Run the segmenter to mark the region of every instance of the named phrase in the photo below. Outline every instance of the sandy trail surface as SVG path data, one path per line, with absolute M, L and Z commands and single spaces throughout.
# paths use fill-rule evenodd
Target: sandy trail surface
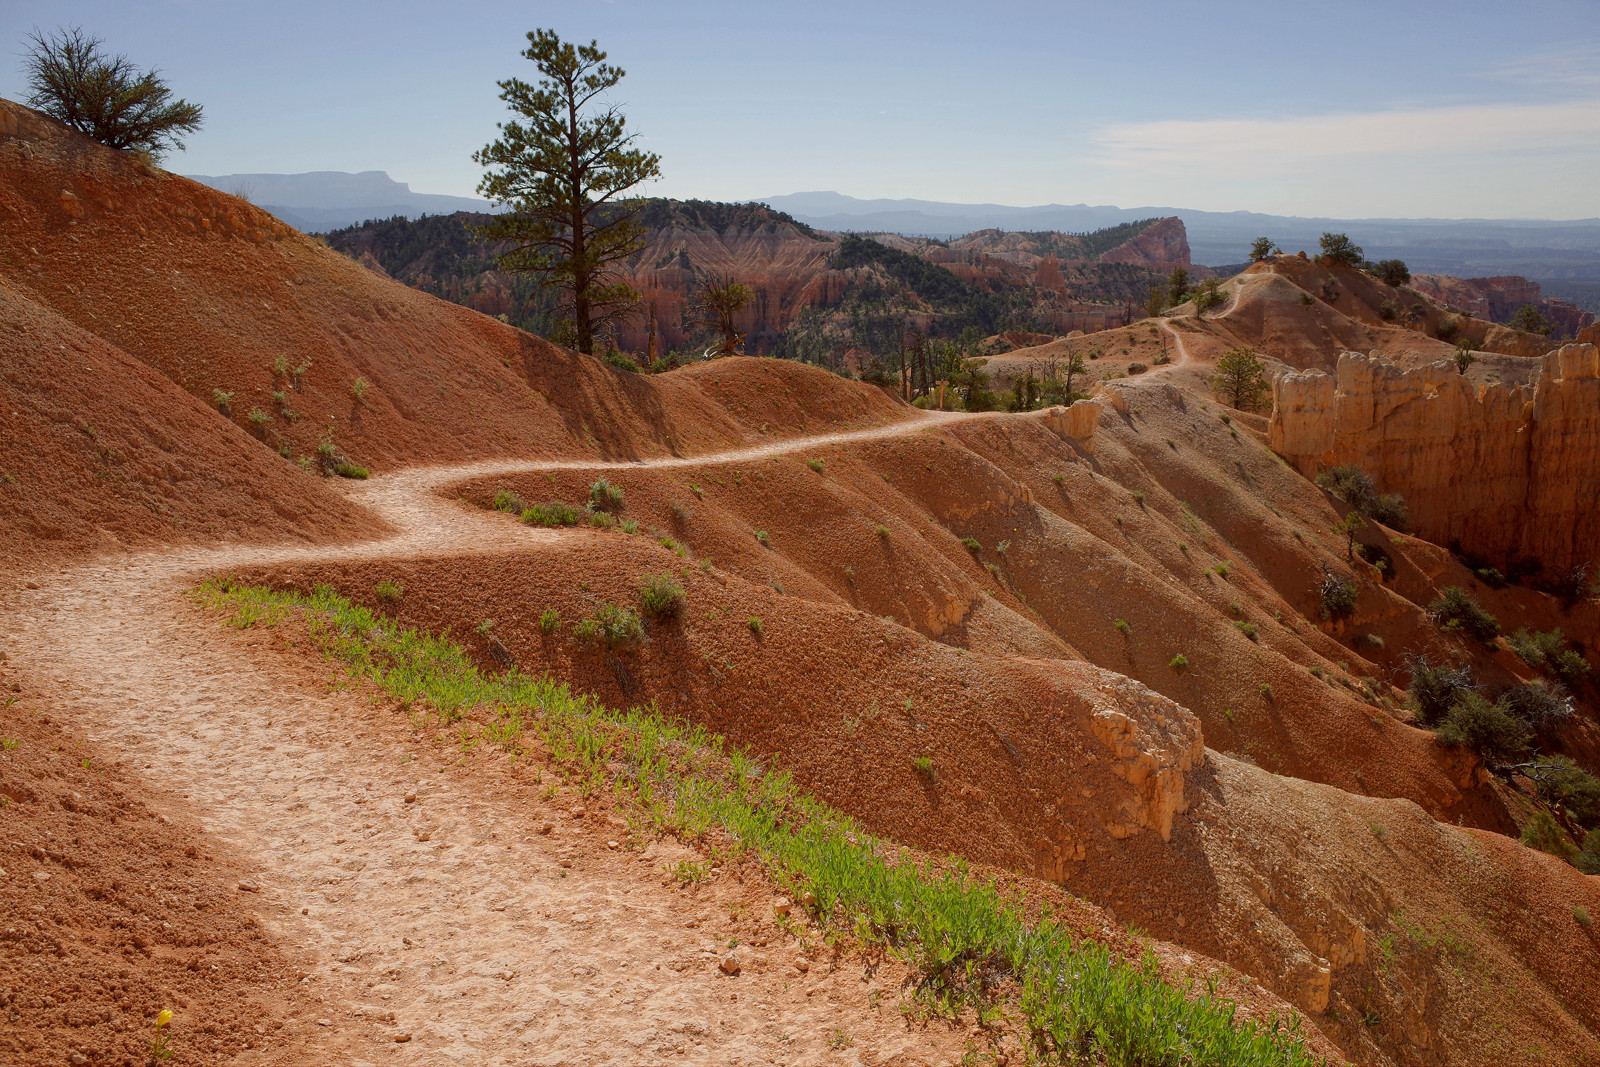
M 571 817 L 571 798 L 477 790 L 392 715 L 374 716 L 358 692 L 329 691 L 299 659 L 262 649 L 272 636 L 228 630 L 194 606 L 185 590 L 203 576 L 236 566 L 297 561 L 525 551 L 555 544 L 561 532 L 501 523 L 436 495 L 437 488 L 474 475 L 559 468 L 666 466 L 736 461 L 855 440 L 921 432 L 972 416 L 940 412 L 869 430 L 786 440 L 728 453 L 627 463 L 509 461 L 401 470 L 346 489 L 398 532 L 379 540 L 335 547 L 235 546 L 147 553 L 33 575 L 0 615 L 0 636 L 31 680 L 55 696 L 59 719 L 127 762 L 233 851 L 253 874 L 242 885 L 271 936 L 302 964 L 325 1009 L 319 1017 L 290 1019 L 275 1049 L 247 1053 L 245 1062 L 701 1063 L 947 1063 L 960 1056 L 961 1036 L 945 1028 L 907 1028 L 888 976 L 800 961 L 795 941 L 778 936 L 751 953 L 739 978 L 717 968 L 729 940 L 727 901 L 669 886 L 661 867 L 693 854 L 671 841 L 656 842 L 643 854 L 608 848 L 608 814 Z

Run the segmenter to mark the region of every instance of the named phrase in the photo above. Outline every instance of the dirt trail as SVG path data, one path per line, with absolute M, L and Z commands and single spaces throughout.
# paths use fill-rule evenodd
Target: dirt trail
M 957 1034 L 907 1031 L 888 997 L 880 1014 L 858 972 L 849 982 L 797 971 L 792 946 L 780 945 L 750 970 L 773 969 L 768 979 L 729 979 L 713 963 L 726 946 L 708 904 L 662 884 L 661 865 L 677 845 L 657 844 L 642 859 L 605 849 L 605 828 L 581 830 L 549 804 L 465 793 L 407 729 L 373 723 L 354 693 L 324 692 L 195 609 L 183 590 L 201 575 L 249 563 L 518 551 L 559 541 L 561 532 L 500 523 L 434 495 L 438 487 L 473 475 L 530 470 L 684 465 L 752 459 L 854 440 L 921 432 L 971 416 L 942 412 L 875 429 L 792 440 L 714 455 L 624 463 L 510 461 L 403 470 L 345 490 L 399 531 L 382 540 L 336 547 L 275 546 L 177 550 L 99 561 L 38 576 L 0 614 L 0 638 L 32 680 L 55 694 L 67 723 L 139 768 L 255 869 L 261 920 L 280 945 L 299 948 L 327 1007 L 325 1019 L 291 1022 L 277 1056 L 334 1058 L 355 1062 L 601 1063 L 944 1062 L 959 1055 Z M 847 1050 L 826 1043 L 834 1028 L 860 1038 Z

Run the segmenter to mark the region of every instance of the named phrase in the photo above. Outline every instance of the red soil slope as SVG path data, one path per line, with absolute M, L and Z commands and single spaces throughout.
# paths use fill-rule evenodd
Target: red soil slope
M 191 478 L 210 461 L 221 480 L 246 484 L 232 469 L 246 460 L 281 480 L 257 484 L 253 494 L 289 510 L 260 527 L 263 535 L 310 532 L 305 516 L 320 511 L 326 536 L 348 533 L 350 517 L 327 493 L 307 486 L 274 452 L 308 458 L 323 439 L 375 471 L 402 463 L 507 455 L 599 455 L 622 458 L 725 447 L 771 436 L 882 422 L 904 410 L 875 388 L 846 384 L 818 369 L 787 362 L 723 361 L 714 369 L 655 379 L 628 374 L 381 277 L 293 231 L 249 204 L 177 176 L 145 173 L 129 155 L 108 150 L 26 109 L 0 99 L 0 158 L 21 163 L 0 173 L 0 270 L 7 388 L 29 395 L 27 421 L 0 427 L 18 482 L 0 485 L 23 505 L 0 520 L 25 535 L 82 547 L 106 543 L 99 526 L 120 540 L 154 537 L 166 522 L 130 518 L 147 504 L 115 471 L 95 476 L 95 449 L 111 451 L 158 495 L 182 498 L 162 481 L 149 442 L 193 457 L 162 472 Z M 181 524 L 225 535 L 243 508 L 227 500 L 198 495 L 168 502 Z M 69 430 L 78 422 L 112 434 L 96 445 Z M 68 440 L 81 455 L 69 459 L 39 445 Z M 144 428 L 120 430 L 132 411 L 146 411 Z M 227 415 L 216 409 L 217 390 L 232 395 Z
M 5 570 L 63 551 L 108 550 L 159 543 L 272 537 L 325 541 L 346 539 L 372 529 L 373 524 L 315 477 L 270 451 L 143 363 L 34 303 L 0 281 L 0 561 Z

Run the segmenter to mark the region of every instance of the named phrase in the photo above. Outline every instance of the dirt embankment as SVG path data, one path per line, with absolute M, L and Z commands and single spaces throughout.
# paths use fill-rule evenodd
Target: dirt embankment
M 0 477 L 11 554 L 239 535 L 344 538 L 361 528 L 351 512 L 294 470 L 327 447 L 374 471 L 405 464 L 504 456 L 636 457 L 691 453 L 819 430 L 876 425 L 899 417 L 904 408 L 870 385 L 843 386 L 826 372 L 794 363 L 735 360 L 666 377 L 631 375 L 378 276 L 243 201 L 177 176 L 150 170 L 26 109 L 0 99 L 0 282 L 0 325 L 6 409 Z
M 1252 431 L 1179 384 L 1129 383 L 1126 414 L 1108 410 L 1089 450 L 1063 441 L 1037 420 L 988 418 L 901 436 L 717 462 L 602 472 L 625 493 L 621 517 L 640 523 L 640 536 L 586 531 L 549 535 L 491 513 L 511 553 L 243 571 L 240 576 L 309 587 L 325 581 L 409 624 L 460 634 L 487 665 L 552 672 L 616 705 L 652 701 L 782 760 L 810 788 L 898 839 L 983 860 L 1056 882 L 1167 940 L 1229 962 L 1319 1018 L 1350 1055 L 1396 1062 L 1470 1059 L 1501 1028 L 1587 1055 L 1594 994 L 1562 962 L 1531 959 L 1543 923 L 1592 905 L 1586 878 L 1496 836 L 1475 838 L 1443 821 L 1514 832 L 1520 813 L 1466 756 L 1412 726 L 1385 676 L 1396 655 L 1442 642 L 1421 610 L 1441 582 L 1466 581 L 1461 566 L 1428 545 L 1374 531 L 1394 561 L 1386 581 L 1345 561 L 1334 502 L 1275 459 Z M 635 605 L 640 578 L 673 573 L 689 594 L 682 617 L 646 624 L 647 640 L 607 652 L 573 640 L 571 628 L 603 602 Z M 507 488 L 529 503 L 582 500 L 597 470 L 495 474 L 447 491 L 481 506 Z M 1357 615 L 1340 627 L 1320 622 L 1313 586 L 1325 563 L 1361 581 Z M 1552 624 L 1554 602 L 1524 589 L 1483 595 L 1505 620 Z M 1473 990 L 1473 974 L 1495 974 L 1518 993 L 1488 999 Z M 1508 665 L 1452 642 L 1451 650 L 1508 679 Z M 1528 884 L 1521 910 L 1497 903 L 1506 886 Z M 379 602 L 373 590 L 384 579 L 404 586 L 399 601 Z M 1462 917 L 1493 915 L 1499 926 L 1459 932 Z M 1444 936 L 1474 963 L 1434 952 Z M 1424 1009 L 1407 999 L 1421 986 L 1431 991 Z

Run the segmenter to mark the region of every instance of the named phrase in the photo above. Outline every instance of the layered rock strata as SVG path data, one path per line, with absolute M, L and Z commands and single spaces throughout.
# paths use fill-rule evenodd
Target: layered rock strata
M 1401 494 L 1409 505 L 1411 529 L 1421 536 L 1506 565 L 1515 560 L 1538 559 L 1549 573 L 1563 571 L 1600 558 L 1600 379 L 1600 353 L 1590 344 L 1569 344 L 1543 357 L 1541 372 L 1532 387 L 1505 383 L 1474 384 L 1445 361 L 1409 371 L 1378 357 L 1344 352 L 1333 376 L 1316 370 L 1284 372 L 1274 383 L 1274 408 L 1269 429 L 1271 447 L 1309 477 L 1330 466 L 1355 463 L 1369 473 L 1383 492 Z

